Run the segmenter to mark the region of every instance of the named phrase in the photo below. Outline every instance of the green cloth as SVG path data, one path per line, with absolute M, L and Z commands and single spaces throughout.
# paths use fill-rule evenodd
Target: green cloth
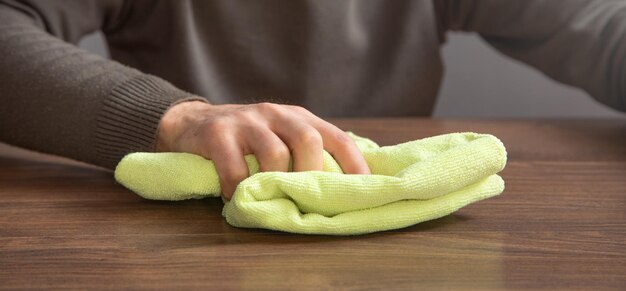
M 238 227 L 263 228 L 296 233 L 314 234 L 353 235 L 400 228 L 445 216 L 471 203 L 500 194 L 504 189 L 504 181 L 496 174 L 504 168 L 506 161 L 506 150 L 500 140 L 491 135 L 472 133 L 452 133 L 404 143 L 393 146 L 380 147 L 372 141 L 349 133 L 361 150 L 371 170 L 371 175 L 343 174 L 339 166 L 329 153 L 325 152 L 324 171 L 294 172 L 258 172 L 259 166 L 253 155 L 245 156 L 251 176 L 239 184 L 231 201 L 224 201 L 223 215 L 229 224 Z M 115 176 L 118 182 L 145 198 L 159 200 L 181 200 L 195 198 L 218 197 L 221 192 L 218 175 L 212 162 L 196 155 L 184 153 L 132 153 L 123 158 L 117 166 Z

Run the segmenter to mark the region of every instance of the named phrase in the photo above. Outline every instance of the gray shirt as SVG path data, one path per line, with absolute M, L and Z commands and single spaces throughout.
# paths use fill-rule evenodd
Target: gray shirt
M 449 30 L 475 31 L 499 51 L 534 67 L 555 80 L 582 88 L 602 103 L 626 111 L 626 1 L 595 0 L 507 0 L 312 0 L 306 1 L 280 0 L 250 1 L 228 0 L 199 1 L 102 0 L 0 0 L 0 129 L 0 140 L 36 150 L 62 155 L 111 168 L 127 152 L 153 150 L 155 134 L 160 117 L 167 108 L 179 101 L 202 97 L 215 104 L 270 101 L 302 105 L 320 116 L 424 116 L 432 111 L 443 73 L 440 49 Z M 104 33 L 113 60 L 106 60 L 75 47 L 82 36 L 98 30 Z

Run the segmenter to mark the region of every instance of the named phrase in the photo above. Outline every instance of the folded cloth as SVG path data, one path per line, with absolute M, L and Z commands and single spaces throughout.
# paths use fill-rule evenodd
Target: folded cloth
M 496 174 L 504 168 L 507 159 L 505 147 L 497 138 L 491 135 L 472 133 L 452 133 L 404 143 L 393 146 L 380 147 L 371 140 L 357 136 L 349 132 L 350 136 L 355 140 L 371 170 L 371 175 L 343 174 L 340 167 L 330 154 L 324 153 L 324 171 L 292 172 L 259 172 L 259 164 L 253 155 L 245 155 L 251 176 L 238 185 L 230 202 L 226 200 L 222 213 L 228 223 L 236 227 L 263 228 L 296 233 L 342 235 L 362 234 L 405 227 L 421 222 L 445 216 L 471 203 L 500 194 L 504 189 L 504 181 Z M 219 196 L 221 192 L 218 175 L 212 161 L 196 155 L 184 153 L 132 153 L 123 158 L 116 168 L 115 177 L 118 182 L 145 198 L 159 200 L 179 200 Z

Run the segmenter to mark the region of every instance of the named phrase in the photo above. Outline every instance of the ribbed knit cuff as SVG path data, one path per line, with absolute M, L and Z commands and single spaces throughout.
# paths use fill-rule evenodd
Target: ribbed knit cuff
M 98 164 L 113 169 L 119 161 L 127 154 L 133 152 L 149 152 L 154 151 L 157 131 L 161 117 L 172 106 L 180 102 L 196 100 L 201 101 L 207 100 L 181 90 L 160 78 L 148 75 L 140 75 L 129 80 L 116 87 L 104 101 L 98 117 L 94 138 Z

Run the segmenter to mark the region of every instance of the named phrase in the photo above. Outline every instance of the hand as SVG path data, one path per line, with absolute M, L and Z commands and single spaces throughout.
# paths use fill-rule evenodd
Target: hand
M 156 152 L 186 152 L 200 155 L 214 162 L 219 176 L 223 195 L 230 200 L 239 182 L 248 177 L 248 169 L 243 155 L 254 154 L 259 162 L 261 171 L 288 171 L 290 154 L 293 158 L 293 171 L 309 171 L 322 170 L 323 162 L 323 148 L 337 160 L 345 174 L 369 174 L 370 170 L 356 144 L 346 133 L 335 126 L 321 119 L 302 107 L 269 103 L 242 105 L 213 105 L 199 101 L 191 101 L 178 104 L 169 109 L 161 119 L 156 144 Z

